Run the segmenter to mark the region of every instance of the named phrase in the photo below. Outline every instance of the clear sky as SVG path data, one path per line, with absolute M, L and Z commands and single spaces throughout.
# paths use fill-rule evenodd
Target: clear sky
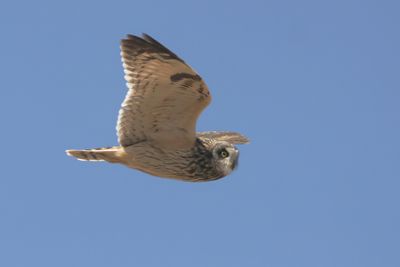
M 3 1 L 0 5 L 0 71 L 1 159 L 0 198 L 0 266 L 9 267 L 133 266 L 194 267 L 261 267 L 400 266 L 400 21 L 398 1 L 289 1 L 133 1 L 72 1 Z M 64 150 L 70 148 L 86 148 L 116 145 L 115 126 L 118 110 L 126 92 L 119 52 L 119 40 L 127 33 L 138 34 L 149 33 L 179 55 L 203 76 L 213 94 L 213 101 L 198 122 L 198 130 L 235 130 L 245 134 L 252 139 L 251 145 L 241 146 L 240 168 L 230 176 L 215 182 L 195 184 L 157 178 L 118 165 L 80 162 L 66 156 Z

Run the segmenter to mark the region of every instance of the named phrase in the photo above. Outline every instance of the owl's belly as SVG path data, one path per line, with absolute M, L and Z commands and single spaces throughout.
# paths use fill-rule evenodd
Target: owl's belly
M 186 151 L 165 151 L 142 143 L 124 148 L 128 156 L 125 164 L 129 167 L 155 176 L 185 180 L 192 180 L 191 161 L 190 152 Z

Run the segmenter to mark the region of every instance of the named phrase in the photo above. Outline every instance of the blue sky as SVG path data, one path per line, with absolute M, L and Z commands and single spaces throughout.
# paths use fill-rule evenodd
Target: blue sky
M 0 6 L 1 51 L 0 116 L 3 124 L 0 189 L 0 266 L 98 266 L 171 266 L 175 267 L 252 266 L 319 266 L 400 266 L 400 193 L 400 75 L 400 31 L 399 3 L 395 1 L 110 1 L 72 1 L 4 1 Z M 89 148 L 116 144 L 115 125 L 118 110 L 126 91 L 119 54 L 119 40 L 127 33 L 149 33 L 179 55 L 202 75 L 212 92 L 213 101 L 198 122 L 198 130 L 236 130 L 252 138 L 251 145 L 242 146 L 239 170 L 217 182 L 195 184 L 157 178 L 117 165 L 80 162 L 66 156 L 64 150 L 70 148 Z

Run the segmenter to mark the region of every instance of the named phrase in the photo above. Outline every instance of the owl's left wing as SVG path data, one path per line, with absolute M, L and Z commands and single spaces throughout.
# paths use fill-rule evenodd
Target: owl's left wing
M 246 144 L 250 142 L 248 138 L 241 134 L 236 132 L 222 131 L 210 131 L 206 132 L 198 132 L 197 135 L 199 137 L 214 139 L 218 141 L 225 141 L 234 144 Z
M 120 110 L 117 125 L 117 132 L 119 143 L 123 146 L 128 146 L 145 140 L 155 144 L 159 147 L 166 147 L 174 149 L 194 147 L 196 136 L 196 121 L 201 112 L 211 102 L 211 97 L 207 87 L 200 76 L 180 58 L 164 46 L 148 35 L 144 34 L 142 38 L 131 35 L 121 41 L 121 54 L 127 85 L 129 90 Z

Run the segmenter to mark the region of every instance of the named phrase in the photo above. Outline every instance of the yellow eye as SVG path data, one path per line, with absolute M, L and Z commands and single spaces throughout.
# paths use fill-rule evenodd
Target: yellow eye
M 227 152 L 225 149 L 222 149 L 219 154 L 221 158 L 225 158 L 229 156 L 228 150 Z

